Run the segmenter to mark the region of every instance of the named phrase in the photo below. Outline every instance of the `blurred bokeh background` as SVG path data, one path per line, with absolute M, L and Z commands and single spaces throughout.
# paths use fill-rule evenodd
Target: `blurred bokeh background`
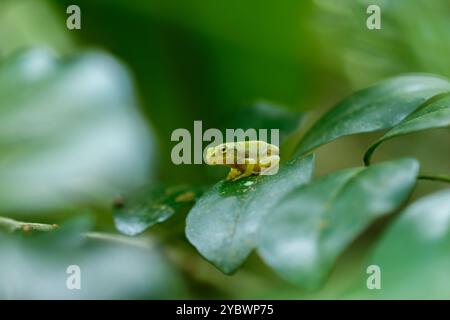
M 370 0 L 318 0 L 314 1 L 234 0 L 203 1 L 126 0 L 1 0 L 0 5 L 0 210 L 2 215 L 35 222 L 61 223 L 80 215 L 89 216 L 90 229 L 75 220 L 67 233 L 85 229 L 115 233 L 110 204 L 115 195 L 146 182 L 208 186 L 221 177 L 224 172 L 201 165 L 174 165 L 170 159 L 172 131 L 178 128 L 193 130 L 193 121 L 202 120 L 204 128 L 224 128 L 237 118 L 245 122 L 251 108 L 262 103 L 300 115 L 302 125 L 286 143 L 287 153 L 314 120 L 347 95 L 387 77 L 409 72 L 425 72 L 450 77 L 450 3 L 446 0 Z M 138 246 L 137 252 L 85 243 L 73 250 L 93 266 L 111 269 L 109 277 L 130 279 L 124 291 L 121 283 L 100 280 L 99 285 L 112 288 L 97 293 L 101 298 L 161 297 L 214 298 L 340 298 L 346 293 L 352 273 L 360 271 L 358 262 L 371 238 L 371 229 L 342 258 L 325 287 L 317 292 L 305 292 L 282 281 L 254 255 L 233 277 L 225 276 L 200 257 L 184 238 L 184 212 L 145 233 L 143 242 L 152 241 L 152 248 Z M 397 139 L 382 146 L 375 157 L 375 161 L 408 155 L 419 157 L 425 171 L 450 172 L 450 129 L 441 129 Z M 363 152 L 381 133 L 342 138 L 317 151 L 316 176 L 342 168 L 362 165 Z M 41 257 L 48 252 L 46 243 L 54 243 L 55 239 L 42 239 L 30 248 L 23 236 L 0 242 L 0 253 L 10 257 L 14 247 L 23 253 L 8 259 L 0 258 L 0 269 L 2 275 L 26 263 L 35 270 L 54 268 L 67 250 L 55 248 L 48 259 Z M 35 273 L 44 278 L 33 284 L 43 290 L 9 292 L 7 279 L 0 278 L 0 296 L 13 297 L 26 292 L 31 297 L 52 297 L 43 283 L 51 280 L 51 273 Z M 378 4 L 382 11 L 382 30 L 367 30 L 368 4 Z M 68 30 L 66 9 L 71 3 L 81 7 L 81 30 Z M 443 186 L 438 183 L 420 182 L 414 198 Z M 127 262 L 138 267 L 133 274 L 117 267 Z M 27 286 L 34 281 L 28 279 L 22 285 Z M 159 280 L 167 279 L 167 286 Z

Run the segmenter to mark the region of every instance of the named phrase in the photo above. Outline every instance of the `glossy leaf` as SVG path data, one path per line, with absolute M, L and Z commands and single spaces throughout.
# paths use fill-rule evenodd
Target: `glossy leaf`
M 369 148 L 364 157 L 364 162 L 369 165 L 373 153 L 379 145 L 386 141 L 395 137 L 429 129 L 446 127 L 450 125 L 450 94 L 444 94 L 431 99 L 389 131 Z
M 216 184 L 201 197 L 189 214 L 187 219 L 186 234 L 188 239 L 204 257 L 226 273 L 232 273 L 240 266 L 255 247 L 262 222 L 265 216 L 273 213 L 276 208 L 279 199 L 296 187 L 310 181 L 313 169 L 313 155 L 305 158 L 293 160 L 281 166 L 277 174 L 264 176 L 253 176 L 232 182 L 222 181 Z
M 154 225 L 165 221 L 171 217 L 181 208 L 185 205 L 193 203 L 200 194 L 199 190 L 184 186 L 173 187 L 155 186 L 152 185 L 144 188 L 138 192 L 128 197 L 118 197 L 114 204 L 114 220 L 116 227 L 121 233 L 132 236 L 139 234 Z
M 365 168 L 354 168 L 344 170 L 321 177 L 307 185 L 298 187 L 282 199 L 271 215 L 267 218 L 261 231 L 261 238 L 258 250 L 263 259 L 281 276 L 289 281 L 306 288 L 317 288 L 328 274 L 336 259 L 358 235 L 362 233 L 374 220 L 393 211 L 407 198 L 415 184 L 419 166 L 417 160 L 407 158 L 380 164 Z
M 345 99 L 322 117 L 306 134 L 298 146 L 296 151 L 298 155 L 304 154 L 322 145 L 344 136 L 360 133 L 371 132 L 390 128 L 396 125 L 428 99 L 438 94 L 450 91 L 450 83 L 447 79 L 430 75 L 404 75 L 386 80 L 360 91 Z
M 390 227 L 378 243 L 369 261 L 369 265 L 376 265 L 380 267 L 381 275 L 381 290 L 373 290 L 369 293 L 365 290 L 367 296 L 391 299 L 450 299 L 450 280 L 449 276 L 450 264 L 450 204 L 450 190 L 448 189 L 430 195 L 418 200 L 407 208 Z
M 148 177 L 152 156 L 152 136 L 137 108 L 137 104 L 127 70 L 110 55 L 96 51 L 87 52 L 65 59 L 60 59 L 45 49 L 34 49 L 13 57 L 0 67 L 0 211 L 7 212 L 24 211 L 28 212 L 39 211 L 52 212 L 76 206 L 94 203 L 104 205 L 117 193 L 127 188 L 138 186 Z

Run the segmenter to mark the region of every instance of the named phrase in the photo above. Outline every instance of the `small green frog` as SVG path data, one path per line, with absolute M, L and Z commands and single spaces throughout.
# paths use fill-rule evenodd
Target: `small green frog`
M 226 180 L 236 180 L 255 174 L 260 174 L 264 175 L 275 174 L 278 170 L 278 165 L 280 160 L 279 153 L 279 149 L 277 146 L 261 141 L 253 140 L 255 141 L 245 141 L 224 143 L 214 147 L 208 148 L 206 154 L 206 163 L 209 165 L 223 165 L 231 168 Z

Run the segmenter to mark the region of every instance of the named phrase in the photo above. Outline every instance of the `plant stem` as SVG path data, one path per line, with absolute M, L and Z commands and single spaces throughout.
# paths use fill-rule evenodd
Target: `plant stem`
M 110 242 L 145 248 L 147 249 L 152 247 L 149 242 L 143 241 L 142 239 L 138 238 L 131 238 L 120 235 L 114 234 L 105 233 L 97 232 L 87 232 L 82 234 L 88 239 Z
M 23 222 L 4 217 L 0 217 L 0 228 L 5 229 L 10 232 L 21 231 L 25 232 L 36 231 L 42 231 L 44 232 L 53 230 L 59 227 L 55 224 L 51 225 L 49 224 L 33 223 Z
M 420 175 L 418 178 L 418 179 L 425 180 L 437 181 L 450 183 L 450 176 L 442 174 L 443 175 Z

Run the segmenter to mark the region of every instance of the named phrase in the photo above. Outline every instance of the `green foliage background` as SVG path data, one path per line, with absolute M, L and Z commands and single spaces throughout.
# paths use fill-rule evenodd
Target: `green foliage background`
M 0 215 L 0 280 L 0 298 L 276 298 L 299 299 L 322 298 L 450 298 L 450 278 L 447 274 L 450 214 L 448 184 L 450 150 L 449 140 L 450 4 L 444 0 L 355 1 L 345 0 L 225 1 L 101 0 L 5 0 L 0 3 Z M 226 171 L 201 165 L 174 165 L 170 158 L 172 131 L 178 128 L 193 130 L 193 121 L 203 120 L 203 128 L 282 128 L 282 166 L 276 178 L 255 177 L 230 185 L 222 181 Z M 66 291 L 66 267 L 78 263 L 83 271 L 83 291 Z M 381 265 L 383 289 L 375 292 L 365 289 L 368 264 Z M 82 7 L 82 30 L 66 29 L 66 8 L 73 3 Z M 378 4 L 382 11 L 382 30 L 366 29 L 367 5 Z M 440 181 L 416 180 L 419 175 L 441 176 Z M 40 231 L 44 227 L 27 223 L 49 223 L 51 231 Z M 363 156 L 367 164 L 373 150 L 373 166 L 363 167 Z M 321 118 L 335 104 L 337 108 Z

